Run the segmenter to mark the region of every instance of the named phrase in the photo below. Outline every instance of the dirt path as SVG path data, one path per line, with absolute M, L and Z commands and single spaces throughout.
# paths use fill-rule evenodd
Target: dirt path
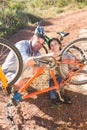
M 70 86 L 66 92 L 66 94 L 70 96 L 72 100 L 72 104 L 70 105 L 62 104 L 54 107 L 50 107 L 50 101 L 48 95 L 48 93 L 31 98 L 19 103 L 18 108 L 19 109 L 15 110 L 16 112 L 14 115 L 14 119 L 19 129 L 20 130 L 87 130 L 87 89 L 86 89 L 82 91 L 74 86 Z M 79 33 L 82 29 L 87 28 L 87 9 L 85 9 L 83 10 L 71 12 L 63 13 L 56 18 L 54 19 L 50 19 L 43 22 L 43 25 L 46 32 L 48 36 L 53 37 L 53 36 L 57 36 L 56 33 L 58 31 L 66 31 L 70 33 L 71 34 L 64 39 L 64 44 L 66 44 L 75 39 L 78 37 L 79 37 Z M 10 130 L 11 126 L 10 122 L 5 118 L 5 111 L 3 108 L 3 104 L 4 106 L 7 98 L 0 92 L 0 130 Z M 35 28 L 35 27 L 31 26 L 33 27 L 29 27 L 26 29 L 20 30 L 20 31 L 9 38 L 9 39 L 15 43 L 16 42 L 22 39 L 29 39 L 32 35 Z M 40 83 L 39 81 L 38 86 L 42 85 L 41 81 Z M 48 80 L 45 79 L 47 83 Z

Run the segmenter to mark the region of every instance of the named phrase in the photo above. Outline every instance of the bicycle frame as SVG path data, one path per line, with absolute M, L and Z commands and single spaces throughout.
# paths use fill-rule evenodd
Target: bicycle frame
M 70 69 L 67 75 L 67 79 L 62 80 L 60 84 L 58 83 L 54 72 L 54 68 L 50 68 L 50 73 L 54 82 L 54 86 L 48 87 L 50 88 L 45 88 L 45 89 L 30 93 L 23 96 L 22 95 L 22 94 L 30 85 L 39 75 L 43 73 L 46 66 L 47 65 L 42 65 L 38 70 L 27 82 L 23 87 L 22 85 L 22 87 L 13 97 L 14 100 L 16 101 L 20 101 L 31 97 L 37 95 L 47 92 L 51 90 L 56 89 L 56 93 L 57 91 L 59 94 L 60 88 L 60 87 L 66 85 L 72 78 L 74 76 L 80 71 L 82 70 L 82 69 L 85 65 L 77 61 L 72 60 L 70 61 L 70 59 L 64 59 L 63 63 L 68 64 L 68 62 L 69 60 L 69 64 L 74 65 L 72 66 L 77 66 L 75 65 L 79 66 L 79 69 L 74 72 L 73 73 L 74 67 L 71 68 L 73 69 Z M 61 64 L 61 62 L 62 61 L 58 62 L 60 61 L 57 61 L 57 64 Z

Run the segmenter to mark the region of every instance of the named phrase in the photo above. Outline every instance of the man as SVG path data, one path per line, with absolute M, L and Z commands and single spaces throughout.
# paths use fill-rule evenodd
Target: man
M 36 63 L 34 59 L 35 56 L 39 56 L 40 54 L 39 50 L 43 47 L 45 40 L 44 36 L 40 34 L 34 34 L 32 38 L 29 40 L 22 40 L 16 43 L 16 45 L 15 45 L 18 49 L 21 54 L 21 55 L 23 59 L 23 71 L 20 78 L 18 80 L 14 85 L 14 89 L 19 90 L 22 86 L 27 80 L 29 78 L 33 75 L 34 71 L 36 71 L 38 67 L 38 65 L 34 67 L 36 68 L 34 70 L 33 67 Z M 4 71 L 7 70 L 7 68 L 11 68 L 12 68 L 12 72 L 10 72 L 10 75 L 9 74 L 8 75 L 9 71 L 9 69 L 8 70 L 8 71 L 5 72 L 6 74 L 7 75 L 10 76 L 9 78 L 9 80 L 11 76 L 12 76 L 14 71 L 16 71 L 15 68 L 16 63 L 14 57 L 15 56 L 9 55 L 3 65 L 3 67 Z

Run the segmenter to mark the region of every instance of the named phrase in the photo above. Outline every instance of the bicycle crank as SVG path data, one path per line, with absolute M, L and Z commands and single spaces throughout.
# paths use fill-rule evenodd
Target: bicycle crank
M 47 67 L 48 68 L 52 68 L 56 66 L 56 59 L 54 57 L 50 56 L 46 58 L 47 62 L 48 62 Z

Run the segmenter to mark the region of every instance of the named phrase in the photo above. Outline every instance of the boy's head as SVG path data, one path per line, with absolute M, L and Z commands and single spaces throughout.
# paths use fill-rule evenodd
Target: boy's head
M 49 50 L 50 48 L 53 52 L 54 51 L 59 48 L 60 51 L 61 49 L 61 45 L 60 41 L 56 38 L 53 38 L 49 40 L 48 44 Z

